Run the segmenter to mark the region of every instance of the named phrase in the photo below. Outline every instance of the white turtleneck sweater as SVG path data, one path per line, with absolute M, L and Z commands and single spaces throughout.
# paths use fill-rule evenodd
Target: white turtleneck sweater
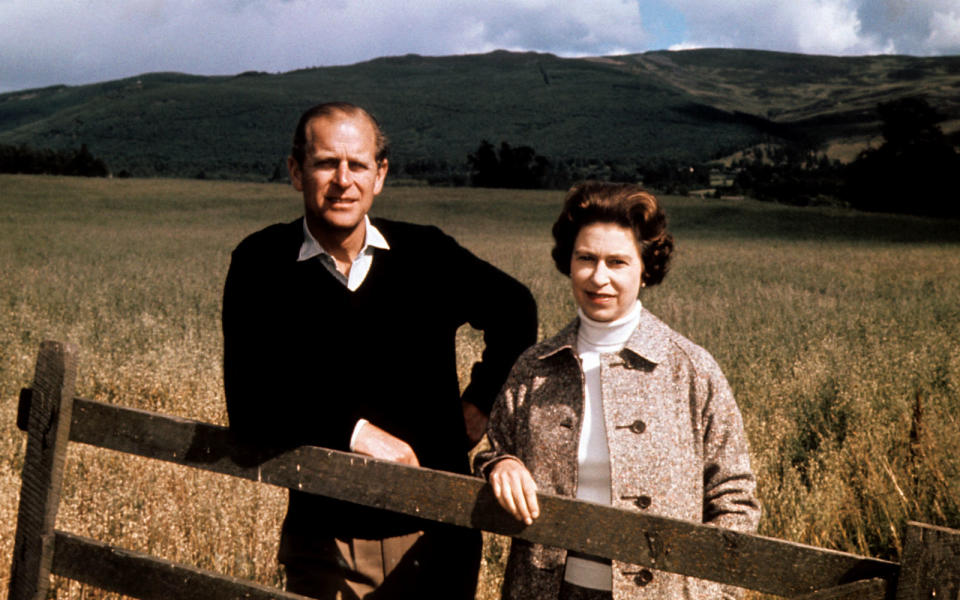
M 598 322 L 587 317 L 582 310 L 578 310 L 580 320 L 577 343 L 577 351 L 580 357 L 585 378 L 585 390 L 584 407 L 578 454 L 578 477 L 577 498 L 609 505 L 612 486 L 609 450 L 604 422 L 601 379 L 600 354 L 620 352 L 640 321 L 641 305 L 639 299 L 627 315 L 611 322 Z M 569 555 L 566 566 L 565 580 L 578 586 L 607 591 L 612 589 L 611 565 L 604 563 Z

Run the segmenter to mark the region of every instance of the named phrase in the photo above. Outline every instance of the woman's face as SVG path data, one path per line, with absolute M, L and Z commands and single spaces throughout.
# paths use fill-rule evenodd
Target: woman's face
M 588 317 L 596 321 L 606 322 L 615 320 L 627 314 L 636 303 L 641 285 L 643 266 L 638 247 L 631 229 L 612 223 L 594 223 L 582 227 L 575 240 L 571 260 L 571 278 L 574 296 L 579 306 Z

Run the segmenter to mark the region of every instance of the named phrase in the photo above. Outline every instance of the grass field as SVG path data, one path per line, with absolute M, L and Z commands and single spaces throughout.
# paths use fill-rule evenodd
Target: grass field
M 960 522 L 960 223 L 764 204 L 664 197 L 678 247 L 674 268 L 662 286 L 644 292 L 643 305 L 716 356 L 733 387 L 745 419 L 764 508 L 761 534 L 897 560 L 904 520 L 911 519 L 957 528 Z M 45 339 L 68 340 L 81 347 L 77 395 L 225 424 L 220 366 L 219 299 L 231 249 L 247 234 L 267 224 L 299 215 L 299 197 L 286 186 L 165 180 L 95 180 L 48 177 L 0 176 L 0 524 L 0 595 L 6 595 L 25 438 L 14 426 L 17 391 L 30 382 L 38 343 Z M 58 527 L 119 545 L 270 584 L 281 582 L 274 556 L 286 496 L 282 490 L 73 445 L 69 453 Z M 516 276 L 531 288 L 540 306 L 542 338 L 557 331 L 574 313 L 567 280 L 552 269 L 548 228 L 559 209 L 562 193 L 459 189 L 388 188 L 375 204 L 375 214 L 439 225 L 476 253 Z M 494 599 L 505 539 L 488 537 L 487 564 L 478 598 Z M 478 336 L 467 330 L 459 337 L 462 374 L 480 350 Z M 56 598 L 99 598 L 107 595 L 56 579 Z

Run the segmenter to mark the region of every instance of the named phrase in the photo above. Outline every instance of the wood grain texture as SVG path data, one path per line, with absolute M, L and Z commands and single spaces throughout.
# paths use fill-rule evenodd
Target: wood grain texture
M 30 405 L 27 420 L 27 445 L 23 469 L 9 591 L 10 600 L 42 600 L 46 598 L 53 555 L 54 529 L 59 502 L 70 424 L 77 364 L 77 348 L 71 345 L 54 342 L 45 342 L 40 345 L 31 395 L 26 401 L 21 395 L 20 409 Z
M 883 579 L 875 578 L 859 580 L 854 582 L 820 590 L 798 596 L 794 596 L 791 600 L 884 600 L 887 596 L 888 592 L 891 587 L 890 582 Z
M 70 439 L 110 449 L 327 496 L 461 526 L 478 528 L 493 532 L 778 595 L 794 596 L 874 577 L 894 582 L 899 569 L 895 563 L 682 521 L 657 517 L 547 494 L 540 494 L 541 518 L 527 528 L 499 509 L 487 483 L 477 478 L 392 463 L 316 447 L 302 447 L 290 450 L 255 450 L 235 444 L 226 428 L 186 419 L 87 400 L 76 399 Z
M 951 529 L 908 521 L 903 556 L 903 566 L 897 589 L 896 600 L 960 600 L 960 531 Z
M 206 600 L 222 598 L 253 600 L 310 600 L 304 596 L 197 568 L 180 564 L 145 554 L 111 546 L 95 540 L 56 530 L 53 573 L 123 595 L 148 600 Z

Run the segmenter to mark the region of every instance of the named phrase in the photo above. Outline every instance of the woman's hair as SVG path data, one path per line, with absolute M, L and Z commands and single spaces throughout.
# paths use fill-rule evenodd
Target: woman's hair
M 666 229 L 666 217 L 654 195 L 635 184 L 586 181 L 574 185 L 567 194 L 562 211 L 552 229 L 555 245 L 551 252 L 557 269 L 565 275 L 569 276 L 574 243 L 581 228 L 592 223 L 613 223 L 629 229 L 633 232 L 643 264 L 642 281 L 647 287 L 660 283 L 667 273 L 673 246 L 673 239 Z

